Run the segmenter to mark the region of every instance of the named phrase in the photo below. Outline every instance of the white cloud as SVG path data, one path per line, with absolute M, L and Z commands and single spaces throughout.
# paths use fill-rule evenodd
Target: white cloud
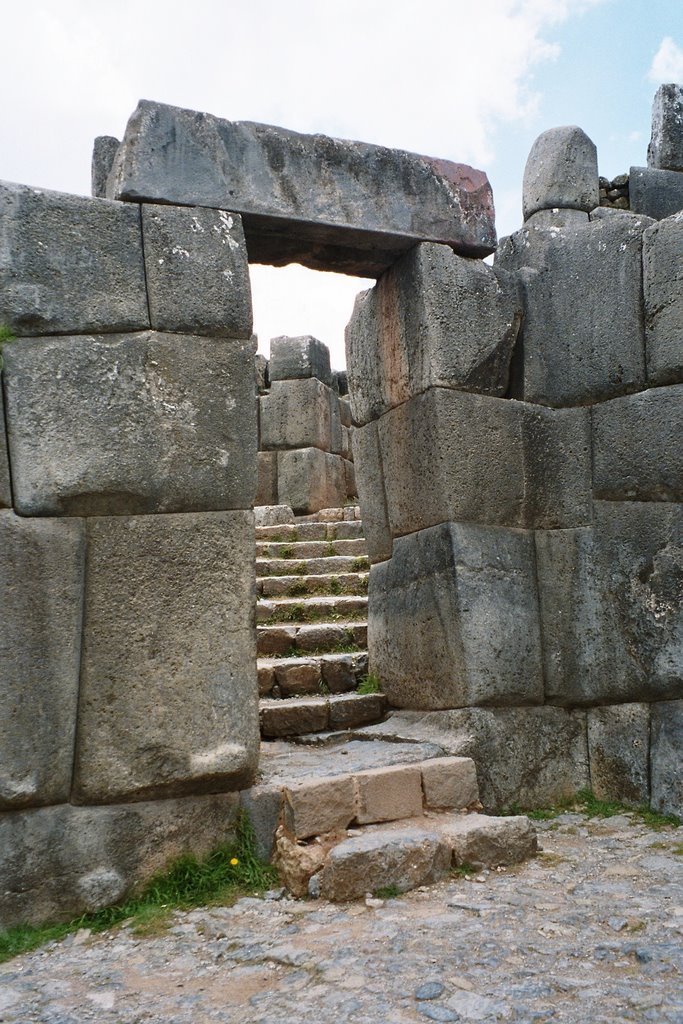
M 671 37 L 664 37 L 657 52 L 654 57 L 647 77 L 652 81 L 659 84 L 679 82 L 683 82 L 683 49 L 677 45 Z

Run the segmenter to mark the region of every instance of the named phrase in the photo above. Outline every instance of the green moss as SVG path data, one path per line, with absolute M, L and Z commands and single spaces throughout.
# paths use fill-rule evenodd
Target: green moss
M 669 827 L 677 827 L 682 823 L 677 816 L 660 814 L 645 805 L 631 806 L 618 801 L 610 801 L 598 799 L 590 789 L 581 789 L 573 796 L 559 800 L 556 804 L 543 808 L 524 808 L 515 803 L 511 804 L 503 813 L 514 814 L 524 814 L 533 820 L 550 820 L 568 812 L 584 813 L 592 817 L 607 818 L 626 813 L 630 814 L 648 827 L 656 831 Z

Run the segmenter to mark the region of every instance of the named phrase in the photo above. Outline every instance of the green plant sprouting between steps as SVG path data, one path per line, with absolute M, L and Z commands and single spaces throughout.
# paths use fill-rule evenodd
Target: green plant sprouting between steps
M 363 695 L 381 692 L 381 683 L 378 676 L 373 673 L 370 673 L 362 677 L 357 687 L 357 693 Z
M 11 329 L 4 324 L 0 324 L 0 371 L 3 367 L 2 350 L 3 345 L 11 342 L 15 340 L 15 336 Z
M 150 879 L 139 894 L 131 897 L 123 903 L 85 914 L 65 923 L 15 927 L 0 932 L 0 963 L 81 929 L 99 932 L 127 922 L 137 934 L 150 934 L 161 930 L 168 925 L 175 910 L 188 910 L 198 906 L 230 905 L 244 895 L 258 895 L 277 884 L 277 874 L 273 867 L 261 861 L 256 854 L 254 832 L 246 814 L 242 813 L 237 820 L 235 840 L 218 848 L 201 860 L 191 855 L 185 855 L 171 863 L 167 869 Z
M 626 813 L 636 816 L 647 826 L 657 831 L 670 826 L 677 827 L 682 823 L 678 816 L 661 814 L 644 805 L 630 805 L 617 801 L 600 800 L 589 788 L 583 788 L 572 796 L 561 799 L 549 807 L 524 809 L 514 802 L 506 813 L 523 814 L 533 820 L 551 820 L 567 812 L 578 812 L 587 814 L 591 817 L 607 818 Z

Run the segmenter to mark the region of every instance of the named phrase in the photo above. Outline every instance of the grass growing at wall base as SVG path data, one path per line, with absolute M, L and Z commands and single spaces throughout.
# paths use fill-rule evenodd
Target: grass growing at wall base
M 123 903 L 94 912 L 84 914 L 68 922 L 38 926 L 19 926 L 0 932 L 0 963 L 81 929 L 100 932 L 125 922 L 131 925 L 135 933 L 143 935 L 157 932 L 169 923 L 174 911 L 210 905 L 230 905 L 244 895 L 257 895 L 279 883 L 276 872 L 272 866 L 261 861 L 256 855 L 253 830 L 246 814 L 238 817 L 235 841 L 218 848 L 201 861 L 188 854 L 173 862 L 166 870 L 150 879 L 138 896 L 131 897 Z
M 592 817 L 608 818 L 625 813 L 634 815 L 650 828 L 657 830 L 670 826 L 677 827 L 682 823 L 676 815 L 664 815 L 654 811 L 646 805 L 634 806 L 617 801 L 609 801 L 598 799 L 590 789 L 581 789 L 573 796 L 560 800 L 556 804 L 546 808 L 522 809 L 515 803 L 506 812 L 512 814 L 524 814 L 532 820 L 551 820 L 566 812 L 576 812 L 585 813 Z

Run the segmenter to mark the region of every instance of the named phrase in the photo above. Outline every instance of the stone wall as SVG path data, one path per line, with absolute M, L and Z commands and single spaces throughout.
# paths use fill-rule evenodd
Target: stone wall
M 340 375 L 330 369 L 330 359 L 328 347 L 312 336 L 284 337 L 271 339 L 270 360 L 257 356 L 257 381 L 259 393 L 259 434 L 257 506 L 285 505 L 291 507 L 296 515 L 312 514 L 324 508 L 339 508 L 357 494 L 350 440 L 351 415 L 348 397 L 340 394 Z
M 222 210 L 126 203 L 64 195 L 4 182 L 0 187 L 0 322 L 15 338 L 3 344 L 0 431 L 0 679 L 0 926 L 60 918 L 109 904 L 181 851 L 208 851 L 233 833 L 237 794 L 253 777 L 259 757 L 254 614 L 254 504 L 257 438 L 248 264 L 240 217 Z
M 492 268 L 437 244 L 421 243 L 387 270 L 373 289 L 360 295 L 346 334 L 357 478 L 372 565 L 369 590 L 369 657 L 392 705 L 425 713 L 431 729 L 466 732 L 492 802 L 548 800 L 590 784 L 600 796 L 650 803 L 660 811 L 683 812 L 680 766 L 683 743 L 683 416 L 683 210 L 662 220 L 600 207 L 596 147 L 578 127 L 545 132 L 534 145 L 524 175 L 524 228 L 500 242 Z M 682 119 L 656 117 L 662 91 L 655 101 L 654 134 L 669 134 L 654 150 L 683 151 Z M 676 86 L 664 99 L 679 102 L 683 91 Z

